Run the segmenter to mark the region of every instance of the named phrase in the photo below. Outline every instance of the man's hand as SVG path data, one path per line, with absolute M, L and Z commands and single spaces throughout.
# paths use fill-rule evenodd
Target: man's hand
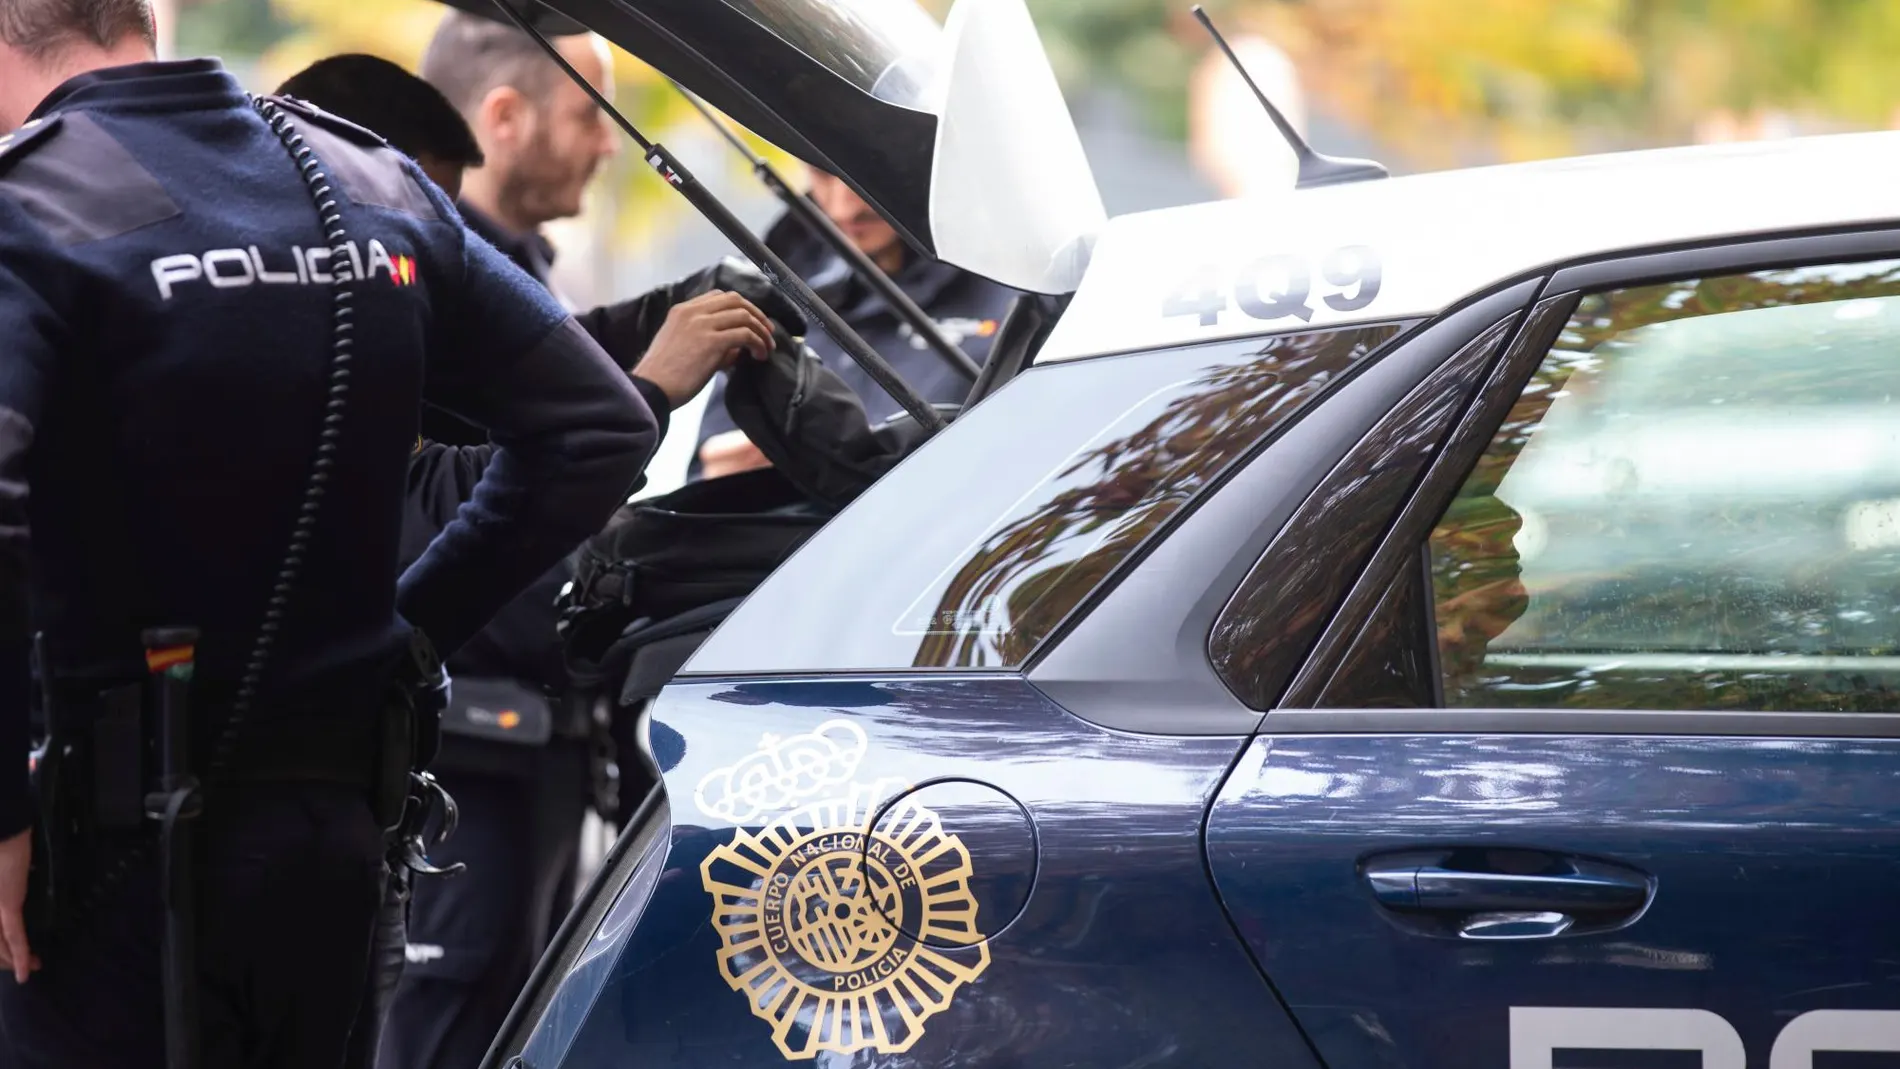
M 743 431 L 736 429 L 710 437 L 702 444 L 699 455 L 703 478 L 712 479 L 758 469 L 772 467 L 771 462 Z
M 709 383 L 713 375 L 731 365 L 742 353 L 763 361 L 773 348 L 772 324 L 758 308 L 737 294 L 715 291 L 672 306 L 647 352 L 633 369 L 633 373 L 659 387 L 676 408 L 692 398 Z
M 25 984 L 31 971 L 39 970 L 41 964 L 32 953 L 26 933 L 24 909 L 32 857 L 32 834 L 29 828 L 0 843 L 0 967 L 11 968 L 18 983 Z
M 811 328 L 796 305 L 751 264 L 729 258 L 720 264 L 684 280 L 689 294 L 723 290 L 735 293 L 745 298 L 793 337 L 804 337 Z

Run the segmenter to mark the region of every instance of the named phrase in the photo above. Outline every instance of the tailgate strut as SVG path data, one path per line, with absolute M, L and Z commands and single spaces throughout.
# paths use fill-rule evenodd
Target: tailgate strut
M 495 1 L 512 22 L 537 42 L 570 79 L 596 102 L 640 147 L 647 163 L 766 275 L 808 318 L 819 324 L 872 379 L 907 411 L 926 432 L 933 433 L 947 426 L 941 414 L 900 377 L 895 370 L 850 327 L 796 274 L 685 168 L 663 145 L 650 141 L 601 94 L 509 0 Z
M 794 190 L 768 161 L 754 152 L 714 114 L 708 106 L 684 87 L 673 81 L 674 88 L 746 160 L 762 184 L 817 237 L 833 250 L 865 284 L 878 293 L 947 366 L 973 384 L 981 371 L 977 364 L 945 336 L 937 324 L 881 269 L 865 255 L 809 197 Z

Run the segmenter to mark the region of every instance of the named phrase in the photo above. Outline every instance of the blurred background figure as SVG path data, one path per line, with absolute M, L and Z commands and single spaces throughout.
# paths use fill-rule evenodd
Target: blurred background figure
M 542 232 L 543 225 L 580 214 L 588 185 L 618 150 L 620 140 L 597 104 L 550 60 L 540 46 L 509 24 L 459 13 L 446 15 L 423 57 L 419 74 L 451 103 L 473 131 L 485 162 L 465 176 L 458 205 L 470 226 L 549 288 L 556 249 Z M 601 38 L 587 33 L 552 40 L 561 55 L 597 89 L 612 99 L 612 57 Z M 448 444 L 480 444 L 486 437 L 447 413 L 431 410 L 423 424 L 424 436 Z
M 451 197 L 459 197 L 466 169 L 482 166 L 484 156 L 470 129 L 446 98 L 428 84 L 388 60 L 361 52 L 322 59 L 285 81 L 276 92 L 309 101 L 338 116 L 369 127 L 419 164 L 424 173 Z
M 851 241 L 884 272 L 938 325 L 945 337 L 980 366 L 986 361 L 993 337 L 1017 292 L 946 264 L 917 256 L 879 215 L 843 181 L 815 168 L 807 168 L 812 199 Z M 787 212 L 767 232 L 765 242 L 928 402 L 962 403 L 972 383 L 946 364 L 884 298 L 855 276 L 844 261 L 800 221 Z M 694 475 L 710 478 L 768 466 L 765 456 L 736 427 L 723 406 L 723 378 L 714 389 L 699 427 Z M 873 425 L 901 414 L 903 408 L 880 387 L 831 339 L 816 329 L 806 340 L 815 353 L 858 394 Z

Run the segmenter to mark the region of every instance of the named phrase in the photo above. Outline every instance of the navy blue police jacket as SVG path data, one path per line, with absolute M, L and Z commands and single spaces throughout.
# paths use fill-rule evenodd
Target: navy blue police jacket
M 558 625 L 557 598 L 574 571 L 568 556 L 533 580 L 446 661 L 452 678 L 476 677 L 514 680 L 555 696 L 566 687 L 567 675 Z M 410 463 L 406 512 L 398 561 L 403 567 L 421 558 L 441 532 L 455 522 L 462 506 L 471 499 L 494 452 L 493 445 L 453 446 L 431 441 L 422 443 Z M 441 768 L 450 766 L 461 740 L 445 737 Z M 524 767 L 534 767 L 530 754 L 520 754 Z
M 967 398 L 972 383 L 942 360 L 881 295 L 857 279 L 844 260 L 794 216 L 786 214 L 768 230 L 765 241 L 825 301 L 926 400 L 933 403 L 960 403 Z M 908 260 L 891 278 L 939 327 L 947 338 L 980 366 L 986 363 L 994 336 L 1018 291 L 942 262 L 920 258 L 907 252 Z M 863 401 L 873 425 L 903 414 L 902 406 L 865 373 L 832 338 L 815 328 L 806 339 L 808 345 Z M 718 376 L 698 431 L 698 442 L 736 428 L 724 404 L 725 375 Z M 696 448 L 689 474 L 696 478 L 700 470 Z
M 565 688 L 568 679 L 558 630 L 560 589 L 574 576 L 571 555 L 535 579 L 447 662 L 451 675 L 508 679 L 536 686 L 553 696 Z M 422 434 L 428 440 L 412 459 L 402 553 L 404 562 L 419 558 L 436 534 L 450 523 L 479 480 L 492 454 L 485 433 L 452 415 L 425 407 L 422 416 Z M 541 235 L 513 235 L 471 205 L 458 206 L 469 229 L 483 238 L 545 288 L 555 252 Z M 656 438 L 664 438 L 671 409 L 669 400 L 658 386 L 635 375 L 632 380 L 656 418 Z M 598 309 L 576 319 L 598 342 L 602 337 L 606 309 Z M 444 766 L 454 763 L 463 740 L 444 739 Z M 535 767 L 531 754 L 519 754 L 522 767 Z
M 216 60 L 138 64 L 85 74 L 56 89 L 0 151 L 0 572 L 0 749 L 18 755 L 0 778 L 0 837 L 30 824 L 25 771 L 29 633 L 43 630 L 55 676 L 121 678 L 142 671 L 140 628 L 177 623 L 201 628 L 195 689 L 221 695 L 237 680 L 261 626 L 315 459 L 331 383 L 334 255 L 356 265 L 348 400 L 323 502 L 256 707 L 317 695 L 368 699 L 415 626 L 450 655 L 522 588 L 604 524 L 657 446 L 655 418 L 633 385 L 537 282 L 464 227 L 452 203 L 410 162 L 371 134 L 319 113 L 289 116 L 328 174 L 348 240 L 333 256 L 309 188 L 288 151 Z M 424 398 L 491 429 L 494 448 L 480 483 L 427 551 L 396 579 L 406 479 Z
M 461 202 L 457 205 L 469 229 L 487 241 L 552 292 L 551 269 L 557 252 L 541 233 L 515 234 L 469 203 Z M 668 296 L 664 288 L 650 292 L 630 305 L 606 305 L 576 315 L 576 321 L 629 373 L 646 348 L 643 342 L 635 352 L 616 352 L 614 329 L 617 316 L 631 314 L 636 318 L 663 319 Z M 478 446 L 487 441 L 486 433 L 449 413 L 425 406 L 422 418 L 423 437 L 447 445 Z M 660 435 L 663 439 L 672 405 L 657 385 L 636 377 L 635 384 L 660 422 Z

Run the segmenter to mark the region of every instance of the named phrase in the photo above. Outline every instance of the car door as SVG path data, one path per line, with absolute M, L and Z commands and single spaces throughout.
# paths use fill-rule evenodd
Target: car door
M 1277 656 L 1289 559 L 1267 552 L 1212 628 L 1214 664 L 1236 696 L 1269 713 L 1210 808 L 1205 842 L 1212 879 L 1242 939 L 1325 1063 L 1342 1067 L 1845 1066 L 1832 1052 L 1900 1052 L 1900 514 L 1900 240 L 1884 231 L 1697 250 L 1560 271 L 1396 517 L 1366 569 L 1290 680 L 1261 666 Z

